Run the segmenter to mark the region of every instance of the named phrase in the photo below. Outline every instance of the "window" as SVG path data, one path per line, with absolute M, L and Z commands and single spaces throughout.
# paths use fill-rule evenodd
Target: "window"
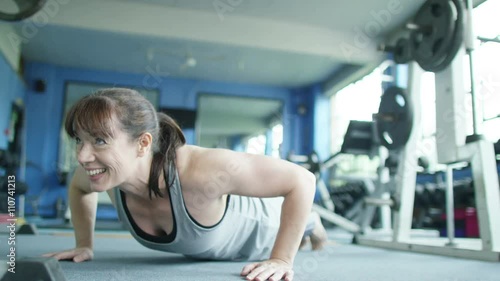
M 332 127 L 331 131 L 332 133 L 331 152 L 336 153 L 340 151 L 342 146 L 347 128 L 351 120 L 366 121 L 372 121 L 374 113 L 377 113 L 383 91 L 382 87 L 382 83 L 385 79 L 384 71 L 386 70 L 387 64 L 383 64 L 364 77 L 360 80 L 349 85 L 339 91 L 331 97 Z M 342 158 L 346 160 L 338 164 L 337 173 L 344 174 L 370 175 L 375 174 L 378 163 L 378 159 L 370 159 L 369 156 L 362 155 L 356 156 L 353 155 Z
M 498 118 L 500 114 L 500 110 L 498 106 L 500 103 L 500 66 L 498 62 L 500 61 L 500 44 L 495 42 L 485 43 L 480 44 L 475 53 L 475 71 L 476 89 L 480 107 L 484 118 L 483 133 L 488 140 L 495 142 L 500 139 L 500 118 Z M 476 8 L 475 7 L 473 17 L 476 32 L 479 36 L 487 38 L 500 38 L 500 20 L 497 13 L 500 9 L 500 1 L 494 1 L 490 0 L 485 2 Z
M 264 155 L 265 154 L 266 144 L 266 136 L 262 134 L 250 138 L 248 139 L 246 147 L 246 152 L 254 154 L 260 154 Z
M 378 112 L 378 108 L 380 103 L 380 98 L 382 94 L 383 69 L 377 68 L 362 79 L 347 86 L 338 92 L 331 98 L 332 126 L 332 137 L 331 150 L 333 154 L 340 151 L 345 133 L 350 120 L 367 121 L 371 121 L 373 114 Z
M 271 156 L 277 158 L 281 158 L 281 145 L 283 141 L 283 126 L 282 124 L 278 124 L 274 126 L 273 126 L 271 130 L 272 136 L 272 147 Z

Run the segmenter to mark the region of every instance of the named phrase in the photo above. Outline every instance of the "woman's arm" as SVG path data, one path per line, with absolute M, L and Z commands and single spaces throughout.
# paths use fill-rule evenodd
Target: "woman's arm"
M 69 199 L 71 210 L 71 215 L 72 223 L 74 228 L 76 244 L 76 248 L 84 247 L 93 248 L 93 240 L 95 223 L 98 197 L 96 192 L 90 192 L 87 187 L 88 185 L 87 180 L 88 182 L 87 176 L 82 168 L 78 167 L 75 172 L 75 174 L 69 188 Z
M 74 229 L 76 246 L 75 249 L 49 253 L 43 256 L 54 257 L 59 260 L 66 259 L 71 259 L 76 262 L 79 262 L 92 259 L 93 257 L 93 241 L 97 204 L 97 193 L 91 192 L 88 188 L 88 180 L 84 170 L 79 166 L 76 170 L 69 187 L 69 201 L 71 209 L 71 218 Z
M 199 173 L 197 178 L 209 178 L 211 175 L 223 179 L 225 184 L 218 184 L 220 194 L 234 194 L 257 197 L 285 197 L 282 206 L 281 221 L 277 237 L 271 254 L 270 261 L 281 262 L 291 267 L 303 236 L 308 217 L 310 213 L 315 193 L 316 179 L 314 175 L 302 167 L 287 161 L 266 156 L 243 153 L 220 149 L 201 149 L 190 162 L 195 163 L 192 172 Z M 253 280 L 263 269 L 261 264 L 254 264 L 245 269 L 243 273 L 249 280 Z M 276 269 L 277 272 L 282 269 Z

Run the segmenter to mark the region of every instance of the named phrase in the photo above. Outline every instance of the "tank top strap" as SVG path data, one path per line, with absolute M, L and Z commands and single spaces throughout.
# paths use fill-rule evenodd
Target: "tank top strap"
M 189 215 L 186 209 L 180 181 L 179 175 L 174 163 L 171 163 L 166 165 L 165 169 L 168 169 L 169 175 L 167 185 L 172 184 L 168 190 L 172 206 L 173 215 L 175 216 L 175 220 L 179 225 L 179 222 L 185 223 L 189 221 Z

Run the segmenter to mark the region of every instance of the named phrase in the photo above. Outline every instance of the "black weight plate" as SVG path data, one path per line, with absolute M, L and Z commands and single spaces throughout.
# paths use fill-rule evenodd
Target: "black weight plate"
M 449 66 L 457 54 L 459 50 L 463 43 L 464 29 L 465 22 L 464 21 L 464 5 L 461 0 L 450 0 L 454 4 L 456 16 L 454 32 L 453 39 L 448 47 L 448 52 L 446 53 L 446 57 L 442 60 L 440 64 L 436 64 L 433 68 L 427 71 L 438 72 L 444 70 L 448 66 Z
M 414 24 L 419 28 L 410 34 L 410 40 L 414 58 L 424 70 L 434 72 L 441 71 L 449 65 L 455 56 L 462 42 L 463 34 L 463 6 L 460 0 L 428 0 L 421 8 L 416 15 L 414 19 Z
M 379 108 L 379 112 L 375 115 L 375 121 L 377 133 L 381 144 L 390 150 L 395 150 L 403 148 L 406 144 L 411 134 L 413 125 L 413 107 L 410 100 L 403 89 L 395 86 L 392 86 L 387 89 L 382 96 Z
M 452 40 L 454 25 L 454 15 L 452 3 L 448 0 L 428 0 L 418 11 L 414 19 L 414 24 L 419 28 L 413 31 L 410 36 L 414 50 L 415 58 L 417 62 L 422 62 L 426 65 L 435 63 L 445 57 L 447 50 L 446 48 Z
M 0 20 L 9 21 L 20 21 L 30 17 L 42 9 L 47 0 L 29 0 L 31 1 L 23 0 L 14 0 L 10 2 L 15 3 L 16 8 L 14 9 L 9 5 L 4 3 L 0 5 Z
M 394 54 L 393 53 L 395 63 L 400 64 L 405 64 L 411 61 L 412 59 L 412 55 L 411 44 L 410 44 L 408 39 L 404 38 L 400 38 L 397 42 L 395 47 Z

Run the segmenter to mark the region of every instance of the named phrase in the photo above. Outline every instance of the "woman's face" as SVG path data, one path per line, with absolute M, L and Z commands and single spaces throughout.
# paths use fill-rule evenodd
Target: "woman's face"
M 116 120 L 113 123 L 113 138 L 108 138 L 93 136 L 85 131 L 77 131 L 76 142 L 76 150 L 78 162 L 85 170 L 89 179 L 92 191 L 100 192 L 108 190 L 121 184 L 128 181 L 134 174 L 137 161 L 137 152 L 138 146 L 136 142 L 130 140 L 127 134 L 118 127 Z

